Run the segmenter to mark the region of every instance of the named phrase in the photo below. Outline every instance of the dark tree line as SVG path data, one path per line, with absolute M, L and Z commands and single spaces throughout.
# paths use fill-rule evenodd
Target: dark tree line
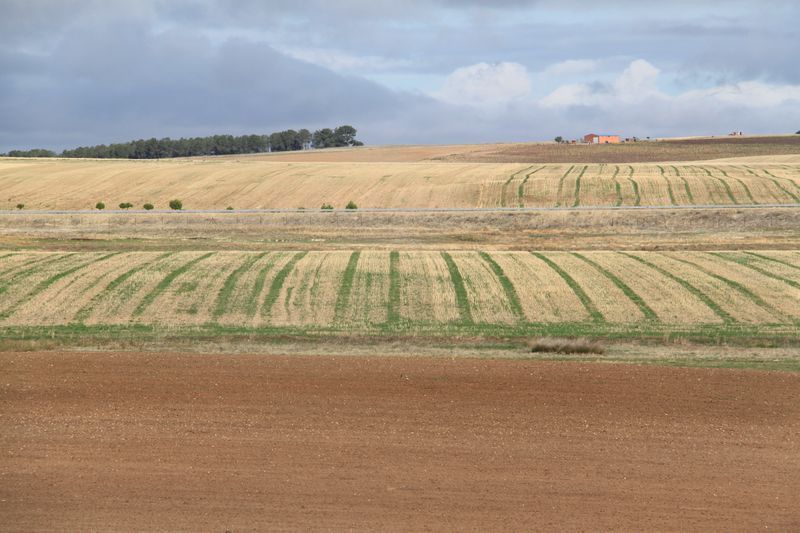
M 0 154 L 1 155 L 6 155 L 10 157 L 55 157 L 58 155 L 56 153 L 50 150 L 44 149 L 31 149 L 29 150 L 12 150 L 7 153 L 9 154 Z
M 60 155 L 49 150 L 37 149 L 24 151 L 20 150 L 12 150 L 6 155 L 14 157 L 51 157 L 58 156 L 72 158 L 104 158 L 151 159 L 211 155 L 223 155 L 301 150 L 305 148 L 319 148 L 353 146 L 359 146 L 364 144 L 355 139 L 356 129 L 347 124 L 333 129 L 325 128 L 312 133 L 306 129 L 276 132 L 269 135 L 246 135 L 240 136 L 222 135 L 178 139 L 162 138 L 142 139 L 128 142 L 75 148 L 64 150 Z

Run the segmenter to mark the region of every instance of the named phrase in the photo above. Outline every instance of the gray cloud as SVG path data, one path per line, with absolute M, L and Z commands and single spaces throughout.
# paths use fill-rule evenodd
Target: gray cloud
M 510 0 L 489 3 L 476 0 L 342 1 L 335 4 L 321 0 L 298 3 L 245 0 L 36 0 L 4 0 L 0 20 L 0 150 L 37 146 L 57 148 L 142 137 L 267 132 L 279 129 L 354 123 L 368 142 L 458 142 L 549 138 L 556 134 L 575 135 L 586 129 L 614 129 L 644 135 L 703 133 L 733 129 L 775 131 L 800 127 L 800 112 L 792 101 L 770 109 L 746 109 L 718 101 L 696 108 L 684 101 L 659 102 L 656 108 L 630 104 L 610 108 L 583 103 L 551 110 L 527 99 L 488 111 L 452 105 L 421 94 L 412 94 L 366 80 L 371 68 L 404 77 L 445 77 L 458 68 L 482 62 L 516 62 L 534 73 L 562 60 L 594 59 L 608 71 L 583 82 L 595 93 L 606 91 L 610 80 L 633 59 L 644 58 L 670 74 L 666 79 L 681 91 L 753 79 L 776 83 L 800 83 L 794 55 L 800 44 L 796 24 L 800 10 L 795 2 L 772 0 L 757 6 L 742 0 L 704 2 L 701 9 L 688 0 L 660 8 L 623 0 L 594 8 L 578 1 Z M 278 49 L 316 48 L 368 59 L 341 73 L 321 60 L 315 65 L 286 55 Z M 724 9 L 725 17 L 709 16 Z

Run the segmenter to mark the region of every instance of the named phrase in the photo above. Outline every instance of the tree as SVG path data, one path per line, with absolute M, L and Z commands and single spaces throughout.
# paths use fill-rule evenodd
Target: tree
M 556 137 L 555 137 L 554 141 L 559 144 L 563 142 L 563 138 L 562 136 L 558 136 Z
M 146 210 L 150 210 L 154 209 L 154 208 L 153 204 L 149 203 L 145 203 L 143 206 L 144 209 Z
M 123 202 L 125 203 L 120 203 L 119 206 L 120 209 L 127 209 L 133 207 L 133 204 L 128 202 Z
M 322 210 L 333 210 L 334 208 L 331 204 L 325 203 L 323 203 L 323 204 L 321 207 Z
M 105 206 L 104 202 L 101 201 L 96 203 L 95 207 L 97 210 L 101 210 L 105 209 L 106 206 Z
M 25 205 L 26 204 L 18 203 L 16 206 L 17 209 L 20 210 L 24 209 Z
M 359 208 L 358 207 L 351 199 L 346 206 L 346 209 L 350 210 L 354 210 Z
M 183 207 L 182 201 L 177 199 L 174 199 L 169 202 L 169 207 L 174 210 L 182 210 L 182 205 Z
M 334 146 L 334 135 L 333 131 L 329 128 L 323 128 L 323 129 L 315 131 L 312 136 L 312 143 L 315 148 L 325 148 Z
M 355 128 L 349 125 L 343 125 L 336 128 L 333 133 L 335 146 L 339 146 L 342 147 L 347 146 L 351 146 L 355 140 L 355 137 L 357 132 Z

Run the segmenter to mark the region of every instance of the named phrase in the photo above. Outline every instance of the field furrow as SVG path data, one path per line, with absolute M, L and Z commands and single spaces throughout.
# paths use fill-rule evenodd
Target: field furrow
M 81 320 L 79 313 L 98 297 L 112 280 L 131 269 L 145 264 L 151 259 L 147 255 L 135 253 L 118 254 L 103 261 L 97 260 L 86 268 L 76 271 L 74 275 L 65 277 L 37 295 L 26 299 L 8 320 L 9 324 L 27 325 L 32 324 L 67 324 Z
M 526 321 L 543 323 L 581 321 L 589 319 L 589 314 L 575 293 L 557 272 L 527 252 L 491 252 L 491 257 L 501 268 L 516 291 Z
M 390 254 L 382 251 L 363 251 L 360 255 L 354 275 L 346 309 L 342 313 L 340 322 L 350 325 L 378 325 L 388 321 L 389 311 L 390 271 Z
M 336 304 L 344 274 L 351 256 L 350 252 L 316 252 L 310 252 L 299 260 L 288 275 L 279 295 L 271 309 L 270 323 L 274 325 L 313 326 L 329 326 L 334 323 Z
M 149 295 L 158 295 L 163 289 L 159 286 L 169 279 L 171 274 L 187 265 L 191 265 L 197 258 L 204 256 L 203 252 L 183 252 L 166 255 L 154 252 L 140 252 L 148 255 L 150 259 L 144 268 L 133 267 L 130 275 L 121 274 L 121 277 L 111 281 L 109 285 L 86 314 L 85 323 L 90 325 L 101 324 L 124 324 L 133 322 L 138 319 L 140 313 L 136 313 L 137 309 L 146 310 L 149 304 L 143 307 L 143 302 L 149 299 Z M 167 324 L 172 320 L 168 319 Z
M 253 253 L 240 268 L 234 277 L 232 271 L 228 279 L 235 278 L 235 282 L 226 280 L 227 285 L 234 284 L 230 289 L 230 295 L 225 299 L 224 312 L 216 317 L 216 322 L 227 326 L 250 327 L 261 325 L 264 323 L 259 312 L 276 275 L 292 259 L 295 254 L 290 252 Z
M 742 265 L 731 262 L 712 254 L 700 252 L 686 252 L 680 255 L 679 260 L 693 264 L 714 276 L 728 280 L 726 283 L 746 298 L 774 317 L 773 321 L 787 320 L 791 321 L 800 319 L 800 289 L 752 270 Z M 677 254 L 669 252 L 670 257 L 678 258 Z M 751 319 L 756 323 L 763 320 Z M 767 322 L 766 317 L 762 322 Z M 754 311 L 752 316 L 756 316 Z
M 399 252 L 398 269 L 400 280 L 400 320 L 405 322 L 438 323 L 448 323 L 455 322 L 460 319 L 460 315 L 455 292 L 447 264 L 442 256 L 437 253 L 421 252 Z
M 463 281 L 467 303 L 472 321 L 476 323 L 513 323 L 518 320 L 514 307 L 507 297 L 505 288 L 491 266 L 478 254 L 474 252 L 450 252 L 451 256 Z M 458 295 L 458 287 L 455 291 Z
M 644 317 L 637 307 L 635 303 L 628 298 L 621 289 L 617 286 L 604 274 L 570 253 L 564 252 L 552 252 L 541 255 L 551 261 L 571 277 L 582 290 L 602 320 L 615 323 L 634 322 L 642 320 Z M 598 254 L 586 252 L 586 255 L 593 258 Z
M 690 283 L 714 302 L 737 322 L 752 323 L 763 323 L 776 321 L 774 315 L 723 281 L 714 277 L 690 264 L 678 260 L 686 255 L 674 256 L 667 254 L 648 253 L 645 257 L 650 262 L 685 280 Z
M 669 323 L 711 323 L 720 321 L 720 317 L 700 299 L 695 297 L 686 287 L 672 278 L 663 275 L 657 270 L 630 258 L 627 254 L 599 252 L 590 256 L 596 263 L 613 273 L 643 300 L 661 321 Z M 653 254 L 646 252 L 636 254 L 649 262 L 649 257 Z M 694 286 L 692 282 L 679 275 L 673 276 L 683 279 Z M 695 286 L 701 292 L 703 291 Z

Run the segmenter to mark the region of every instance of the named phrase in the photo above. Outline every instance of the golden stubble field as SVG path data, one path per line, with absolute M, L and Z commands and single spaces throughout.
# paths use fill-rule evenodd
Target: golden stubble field
M 298 209 L 317 209 L 325 203 L 342 209 L 351 200 L 362 208 L 452 208 L 733 205 L 800 203 L 800 163 L 734 163 L 730 162 L 602 164 L 492 163 L 424 161 L 416 162 L 289 162 L 267 158 L 242 158 L 222 158 L 133 161 L 124 160 L 0 159 L 0 208 L 11 209 L 21 203 L 28 209 L 59 210 L 87 210 L 102 200 L 110 210 L 127 201 L 140 209 L 145 202 L 153 203 L 157 209 L 166 209 L 170 199 L 182 199 L 185 209 Z
M 625 324 L 637 323 L 668 326 L 724 325 L 728 324 L 796 326 L 800 320 L 800 253 L 789 251 L 729 252 L 404 252 L 350 251 L 215 252 L 179 252 L 9 253 L 0 255 L 0 326 L 151 324 L 161 327 L 202 326 L 329 328 L 353 331 L 458 327 L 566 323 Z

